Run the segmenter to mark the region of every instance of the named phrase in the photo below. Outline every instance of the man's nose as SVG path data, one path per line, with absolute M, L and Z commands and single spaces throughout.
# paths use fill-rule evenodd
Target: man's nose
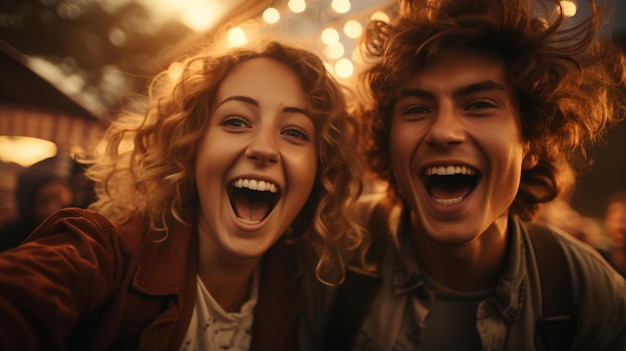
M 429 144 L 437 146 L 448 146 L 461 143 L 465 140 L 465 133 L 463 127 L 462 118 L 453 106 L 443 106 L 438 109 L 436 116 L 433 120 L 427 135 L 426 140 Z

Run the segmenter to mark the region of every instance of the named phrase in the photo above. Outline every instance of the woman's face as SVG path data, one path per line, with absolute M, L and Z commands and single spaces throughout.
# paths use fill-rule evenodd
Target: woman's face
M 238 65 L 228 74 L 219 87 L 214 101 L 208 129 L 199 146 L 196 160 L 195 179 L 200 202 L 199 231 L 200 238 L 219 253 L 236 258 L 260 257 L 285 232 L 307 201 L 315 180 L 317 167 L 316 132 L 313 121 L 307 112 L 308 103 L 307 96 L 296 73 L 280 62 L 267 58 L 254 58 Z

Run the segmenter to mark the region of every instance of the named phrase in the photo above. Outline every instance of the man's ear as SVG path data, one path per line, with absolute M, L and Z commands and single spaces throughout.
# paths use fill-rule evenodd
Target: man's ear
M 527 170 L 531 169 L 537 165 L 538 163 L 538 156 L 532 152 L 528 152 L 524 157 L 522 164 L 522 170 Z

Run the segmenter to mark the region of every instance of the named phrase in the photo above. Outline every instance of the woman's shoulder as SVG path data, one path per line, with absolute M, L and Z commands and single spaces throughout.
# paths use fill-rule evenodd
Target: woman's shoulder
M 140 247 L 144 237 L 146 234 L 141 220 L 137 217 L 133 217 L 126 222 L 120 225 L 114 223 L 105 216 L 91 209 L 77 208 L 65 208 L 56 212 L 50 216 L 27 238 L 26 242 L 32 241 L 43 240 L 50 242 L 52 244 L 62 244 L 66 242 L 70 244 L 96 244 L 110 246 L 136 246 Z

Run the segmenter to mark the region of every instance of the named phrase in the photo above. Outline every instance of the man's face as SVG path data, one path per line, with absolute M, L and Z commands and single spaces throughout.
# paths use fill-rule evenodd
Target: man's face
M 534 159 L 526 155 L 526 145 L 522 139 L 520 117 L 502 62 L 492 57 L 469 51 L 454 51 L 416 73 L 402 88 L 396 102 L 390 132 L 390 156 L 400 195 L 413 211 L 420 227 L 435 241 L 452 244 L 462 244 L 473 240 L 494 224 L 502 230 L 506 227 L 508 210 L 518 191 L 522 169 L 534 166 Z

